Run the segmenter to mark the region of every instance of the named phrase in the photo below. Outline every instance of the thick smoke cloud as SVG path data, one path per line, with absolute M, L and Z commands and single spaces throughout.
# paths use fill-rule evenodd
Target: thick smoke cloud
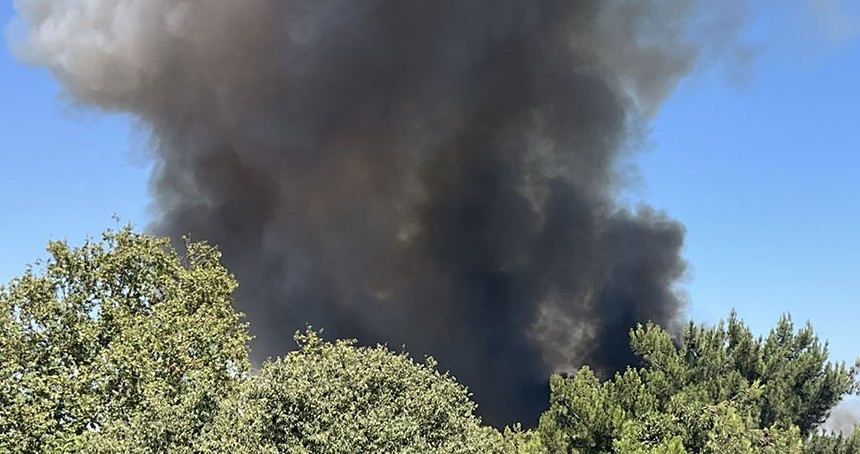
M 648 118 L 675 86 L 702 58 L 731 52 L 725 44 L 741 23 L 730 1 L 705 16 L 702 6 L 688 0 L 209 0 L 19 0 L 16 4 L 27 30 L 17 49 L 24 59 L 48 68 L 77 102 L 133 114 L 153 132 L 153 190 L 160 215 L 153 229 L 173 235 L 190 234 L 218 243 L 241 283 L 237 304 L 249 316 L 257 360 L 289 350 L 293 332 L 309 323 L 333 335 L 406 346 L 413 354 L 431 354 L 472 390 L 489 422 L 532 421 L 546 401 L 544 382 L 552 371 L 569 371 L 586 362 L 608 372 L 631 363 L 626 334 L 635 323 L 651 320 L 672 328 L 684 305 L 674 286 L 684 274 L 683 226 L 650 208 L 624 209 L 616 203 L 629 153 Z

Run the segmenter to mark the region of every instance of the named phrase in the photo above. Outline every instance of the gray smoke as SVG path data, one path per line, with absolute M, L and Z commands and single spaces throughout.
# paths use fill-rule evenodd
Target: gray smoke
M 281 354 L 292 346 L 292 333 L 309 323 L 334 336 L 405 346 L 416 355 L 432 354 L 473 392 L 489 422 L 533 421 L 546 400 L 546 375 L 588 363 L 605 372 L 631 363 L 626 334 L 635 323 L 651 320 L 673 328 L 684 304 L 674 286 L 685 273 L 683 226 L 650 208 L 625 209 L 616 202 L 633 149 L 651 116 L 682 77 L 711 56 L 742 57 L 729 42 L 740 26 L 739 6 L 728 0 L 717 7 L 687 0 L 17 0 L 16 5 L 26 29 L 17 50 L 28 61 L 48 68 L 77 102 L 132 114 L 151 130 L 156 171 L 151 182 L 160 216 L 153 229 L 170 235 L 191 234 L 218 244 L 241 283 L 237 303 L 251 323 L 255 359 Z
M 860 424 L 860 399 L 856 396 L 847 396 L 832 410 L 828 418 L 820 428 L 820 430 L 826 433 L 839 433 L 846 437 L 852 434 Z

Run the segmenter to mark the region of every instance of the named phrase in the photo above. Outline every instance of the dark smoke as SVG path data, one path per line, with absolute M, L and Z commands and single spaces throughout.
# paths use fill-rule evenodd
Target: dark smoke
M 172 235 L 188 234 L 217 243 L 242 284 L 237 303 L 250 319 L 257 360 L 290 349 L 293 332 L 309 323 L 335 336 L 406 346 L 413 354 L 431 354 L 472 390 L 489 422 L 533 421 L 546 400 L 544 382 L 551 371 L 569 371 L 586 362 L 606 372 L 631 363 L 626 334 L 635 323 L 651 320 L 672 328 L 684 305 L 674 286 L 684 274 L 682 226 L 651 208 L 623 209 L 615 200 L 626 178 L 622 169 L 650 114 L 702 57 L 721 52 L 740 23 L 729 1 L 705 15 L 706 6 L 685 0 L 145 0 L 19 0 L 16 5 L 28 30 L 18 49 L 25 59 L 50 69 L 76 101 L 132 114 L 152 131 L 157 168 L 152 185 L 160 215 L 154 229 Z

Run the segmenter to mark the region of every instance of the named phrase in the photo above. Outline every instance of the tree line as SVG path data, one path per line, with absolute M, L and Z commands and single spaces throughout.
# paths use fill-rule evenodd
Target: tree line
M 36 263 L 0 290 L 0 453 L 230 453 L 348 454 L 361 453 L 633 454 L 860 453 L 860 430 L 848 436 L 822 432 L 820 426 L 844 395 L 858 392 L 858 368 L 829 361 L 827 347 L 808 325 L 797 328 L 786 315 L 767 336 L 755 336 L 734 313 L 717 326 L 688 325 L 678 337 L 653 324 L 639 325 L 630 331 L 630 347 L 642 363 L 604 380 L 585 365 L 574 374 L 551 376 L 547 408 L 536 428 L 509 427 L 501 430 L 482 424 L 469 392 L 431 358 L 421 361 L 383 346 L 367 347 L 348 340 L 329 341 L 312 329 L 296 334 L 297 350 L 263 364 L 257 373 L 249 374 L 248 329 L 231 304 L 237 280 L 221 265 L 218 249 L 203 242 L 186 241 L 183 248 L 174 248 L 169 240 L 123 228 L 74 248 L 61 241 L 48 244 L 49 259 Z

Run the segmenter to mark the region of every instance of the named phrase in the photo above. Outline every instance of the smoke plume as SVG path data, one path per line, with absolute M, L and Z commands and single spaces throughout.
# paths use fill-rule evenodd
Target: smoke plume
M 552 371 L 569 371 L 584 363 L 608 372 L 631 363 L 626 334 L 635 323 L 651 320 L 672 328 L 684 305 L 674 286 L 684 274 L 684 227 L 652 208 L 622 208 L 616 201 L 630 156 L 649 119 L 677 83 L 701 61 L 734 52 L 727 43 L 740 25 L 737 4 L 701 5 L 691 0 L 145 0 L 16 0 L 26 32 L 17 49 L 22 58 L 49 69 L 75 101 L 133 115 L 152 132 L 156 170 L 151 181 L 159 215 L 153 229 L 172 235 L 191 234 L 219 245 L 241 284 L 237 304 L 247 315 L 254 335 L 253 354 L 257 360 L 289 350 L 293 333 L 309 323 L 333 336 L 405 346 L 416 355 L 431 354 L 472 390 L 489 422 L 533 421 L 546 399 L 545 380 Z
M 847 396 L 832 410 L 828 418 L 820 428 L 824 433 L 838 433 L 846 437 L 851 435 L 860 425 L 860 399 L 856 396 Z

